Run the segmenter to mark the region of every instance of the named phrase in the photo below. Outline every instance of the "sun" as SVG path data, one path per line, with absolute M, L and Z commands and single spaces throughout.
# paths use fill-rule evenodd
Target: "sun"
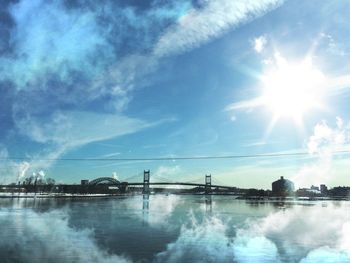
M 264 73 L 261 78 L 263 86 L 263 93 L 261 97 L 262 104 L 268 108 L 273 114 L 274 121 L 280 118 L 285 117 L 292 118 L 299 123 L 301 122 L 303 115 L 314 108 L 321 108 L 323 95 L 322 86 L 325 78 L 321 71 L 313 67 L 311 59 L 307 58 L 298 63 L 288 63 L 283 57 L 277 57 L 275 66 L 270 70 Z

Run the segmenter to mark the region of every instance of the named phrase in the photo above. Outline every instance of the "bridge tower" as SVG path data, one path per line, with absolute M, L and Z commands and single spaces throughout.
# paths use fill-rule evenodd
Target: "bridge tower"
M 150 192 L 150 186 L 149 188 L 150 180 L 150 170 L 144 170 L 143 186 L 143 194 L 149 194 Z
M 211 192 L 211 174 L 207 175 L 205 175 L 205 193 L 207 194 Z

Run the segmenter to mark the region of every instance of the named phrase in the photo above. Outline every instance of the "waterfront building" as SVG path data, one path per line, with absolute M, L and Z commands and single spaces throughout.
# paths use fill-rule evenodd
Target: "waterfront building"
M 283 175 L 279 180 L 278 180 L 272 183 L 272 194 L 278 196 L 284 196 L 289 195 L 294 193 L 294 183 L 291 181 L 287 179 L 284 179 Z
M 320 186 L 320 190 L 322 195 L 326 195 L 328 193 L 328 189 L 326 185 L 325 184 L 321 184 Z

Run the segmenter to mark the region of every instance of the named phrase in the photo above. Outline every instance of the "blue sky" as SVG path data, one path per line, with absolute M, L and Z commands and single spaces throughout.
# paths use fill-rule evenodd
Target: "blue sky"
M 252 1 L 112 1 L 108 0 L 98 1 L 79 0 L 67 1 L 20 0 L 16 1 L 2 1 L 0 16 L 0 151 L 0 182 L 16 181 L 41 171 L 60 182 L 77 182 L 81 179 L 91 179 L 101 176 L 111 176 L 114 171 L 121 180 L 150 169 L 153 174 L 173 180 L 195 180 L 210 172 L 216 182 L 243 187 L 269 188 L 272 181 L 283 175 L 294 180 L 301 187 L 324 183 L 332 186 L 349 184 L 346 171 L 349 164 L 347 155 L 333 152 L 349 148 L 349 113 L 350 77 L 349 73 L 350 29 L 347 20 L 350 3 L 346 1 L 284 1 L 274 0 Z M 45 161 L 40 159 L 81 158 L 136 158 L 259 154 L 309 151 L 309 156 L 296 157 L 192 161 L 157 161 L 79 162 Z M 21 162 L 10 157 L 26 157 Z

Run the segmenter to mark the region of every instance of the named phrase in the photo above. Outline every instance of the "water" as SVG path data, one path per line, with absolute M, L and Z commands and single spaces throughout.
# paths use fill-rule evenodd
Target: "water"
M 153 195 L 145 196 L 85 199 L 74 200 L 70 199 L 0 199 L 0 262 L 189 262 L 350 262 L 350 205 L 346 202 L 293 202 L 289 203 L 267 202 L 252 202 L 237 200 L 230 196 L 214 196 L 210 197 L 185 195 Z

